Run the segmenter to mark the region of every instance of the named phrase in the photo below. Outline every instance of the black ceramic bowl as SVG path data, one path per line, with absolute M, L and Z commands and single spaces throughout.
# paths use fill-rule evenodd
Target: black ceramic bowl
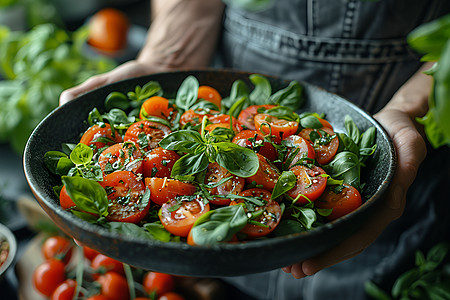
M 381 126 L 369 115 L 354 105 L 336 95 L 332 94 L 303 82 L 306 101 L 302 111 L 325 113 L 327 118 L 337 131 L 344 131 L 344 116 L 347 114 L 351 116 L 359 128 L 363 130 L 371 126 L 376 126 L 378 150 L 368 163 L 362 180 L 366 183 L 364 193 L 365 203 L 355 211 L 335 221 L 311 231 L 280 237 L 235 244 L 223 244 L 211 246 L 190 246 L 184 243 L 166 243 L 123 236 L 106 230 L 99 226 L 83 221 L 60 207 L 58 199 L 51 188 L 60 184 L 59 178 L 48 171 L 43 164 L 43 155 L 50 150 L 60 150 L 62 143 L 78 141 L 79 134 L 87 128 L 84 121 L 93 107 L 102 108 L 106 96 L 112 91 L 128 92 L 134 89 L 136 85 L 142 85 L 151 80 L 159 81 L 165 92 L 175 92 L 187 75 L 195 75 L 201 84 L 207 84 L 217 88 L 222 95 L 228 95 L 233 82 L 240 78 L 249 84 L 248 73 L 210 70 L 201 71 L 163 73 L 126 80 L 103 87 L 81 96 L 75 100 L 54 110 L 36 128 L 29 139 L 24 154 L 24 166 L 25 174 L 32 191 L 43 208 L 60 228 L 84 244 L 114 258 L 134 266 L 167 273 L 195 276 L 230 276 L 247 274 L 276 269 L 311 257 L 329 249 L 345 239 L 366 221 L 385 194 L 395 168 L 395 152 L 392 142 Z M 275 78 L 269 77 L 274 91 L 286 86 L 288 82 Z
M 1 245 L 6 242 L 7 246 L 7 255 L 3 262 L 0 266 L 0 280 L 3 278 L 7 270 L 12 266 L 15 259 L 16 254 L 17 250 L 17 243 L 16 239 L 14 235 L 9 228 L 4 225 L 0 223 L 0 237 Z M 0 253 L 2 250 L 0 246 L 0 248 Z

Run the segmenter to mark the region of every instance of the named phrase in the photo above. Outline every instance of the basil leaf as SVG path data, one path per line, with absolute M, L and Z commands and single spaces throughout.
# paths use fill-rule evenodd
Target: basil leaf
M 122 110 L 117 108 L 113 108 L 108 112 L 103 115 L 103 118 L 106 118 L 112 126 L 118 125 L 119 126 L 127 126 L 134 122 L 135 121 L 133 118 L 129 118 L 126 113 Z
M 193 228 L 191 229 L 194 242 L 198 245 L 209 245 L 230 240 L 231 238 L 247 224 L 247 217 L 242 205 L 233 205 L 231 206 L 221 207 L 215 210 L 210 211 L 199 218 L 194 224 Z
M 359 129 L 354 122 L 352 118 L 348 115 L 346 115 L 344 119 L 344 125 L 348 134 L 348 135 L 354 142 L 357 146 L 360 142 L 360 133 Z
M 107 95 L 107 96 L 105 100 L 105 110 L 109 110 L 113 108 L 118 108 L 124 110 L 128 109 L 130 107 L 130 103 L 126 95 L 120 92 L 114 91 Z
M 202 171 L 206 169 L 209 163 L 208 157 L 205 152 L 200 152 L 202 153 L 194 154 L 190 153 L 183 156 L 174 163 L 171 173 L 171 177 L 187 175 L 191 175 Z
M 150 116 L 150 115 L 145 117 L 145 120 L 147 120 L 158 123 L 162 124 L 170 128 L 172 127 L 172 126 L 168 120 L 160 118 L 155 116 Z
M 86 212 L 91 213 L 97 214 L 101 216 L 108 216 L 108 203 L 109 203 L 105 189 L 96 181 L 77 176 L 73 177 L 63 176 L 62 179 L 64 186 L 66 186 L 67 193 L 72 200 L 78 208 Z
M 249 177 L 255 174 L 259 167 L 259 160 L 256 154 L 252 150 L 238 146 L 238 145 L 228 142 L 220 142 L 215 144 L 217 148 L 217 152 L 216 161 L 218 164 L 226 169 L 231 173 L 239 177 Z
M 69 158 L 65 157 L 61 157 L 58 162 L 57 165 L 56 170 L 56 174 L 63 176 L 69 174 L 70 170 L 76 166 L 74 164 Z
M 155 239 L 163 242 L 167 242 L 171 241 L 171 236 L 170 232 L 168 232 L 162 224 L 156 223 L 147 223 L 143 225 L 145 229 L 149 232 L 153 239 Z
M 227 109 L 229 109 L 238 101 L 244 97 L 248 100 L 249 94 L 249 89 L 245 82 L 241 80 L 235 80 L 231 88 L 230 95 L 228 98 L 224 98 L 222 101 L 222 106 Z M 241 107 L 245 109 L 245 106 Z
M 160 146 L 166 150 L 181 151 L 189 153 L 193 153 L 196 147 L 204 143 L 203 139 L 199 133 L 195 131 L 191 130 L 179 130 L 171 133 L 162 139 L 159 143 Z
M 199 82 L 194 76 L 190 75 L 183 81 L 178 90 L 176 96 L 175 103 L 177 107 L 183 110 L 188 110 L 196 103 L 198 95 Z
M 291 81 L 288 87 L 278 91 L 271 96 L 268 103 L 278 104 L 277 105 L 288 107 L 294 111 L 296 111 L 302 106 L 304 102 L 304 98 L 302 96 L 303 87 L 296 81 Z
M 243 108 L 248 98 L 245 96 L 243 96 L 234 102 L 234 103 L 230 108 L 227 113 L 227 114 L 236 118 L 240 115 L 239 114 Z
M 293 110 L 288 107 L 282 106 L 278 106 L 265 111 L 267 112 L 264 112 L 274 117 L 276 117 L 280 119 L 284 119 L 290 121 L 294 121 L 298 122 L 299 121 L 299 117 Z
M 360 148 L 349 136 L 344 133 L 337 133 L 337 134 L 339 138 L 339 142 L 343 144 L 344 148 L 343 150 L 349 151 L 355 154 L 359 157 L 360 153 Z
M 295 186 L 297 182 L 297 178 L 293 172 L 291 171 L 283 171 L 276 183 L 271 196 L 271 199 L 275 199 L 282 195 L 286 192 L 290 190 Z
M 339 153 L 338 153 L 330 163 L 324 167 L 328 175 L 337 180 L 342 180 L 346 183 L 351 185 L 358 189 L 359 189 L 360 185 L 360 162 L 356 154 L 348 151 L 344 151 Z
M 94 126 L 92 125 L 96 124 L 100 122 L 103 122 L 103 118 L 102 116 L 96 107 L 94 107 L 91 111 L 88 116 L 88 122 L 90 126 Z
M 57 171 L 57 166 L 60 159 L 64 157 L 65 158 L 69 157 L 64 153 L 59 151 L 49 151 L 44 154 L 44 158 L 43 158 L 45 166 L 54 174 L 58 174 Z
M 93 157 L 93 150 L 88 146 L 84 144 L 80 143 L 71 151 L 70 158 L 72 162 L 76 165 L 84 165 L 90 163 Z
M 151 240 L 153 239 L 153 236 L 147 231 L 144 228 L 137 225 L 133 223 L 121 222 L 109 222 L 104 225 L 104 226 L 108 228 L 110 231 L 118 233 L 122 235 L 131 237 L 136 238 Z
M 294 220 L 286 219 L 288 220 L 281 220 L 279 224 L 272 233 L 276 236 L 283 236 L 287 235 L 301 232 L 306 231 L 305 227 L 299 222 Z
M 316 116 L 312 115 L 308 115 L 300 119 L 300 125 L 304 128 L 308 128 L 319 129 L 323 127 L 322 123 L 319 120 Z
M 249 98 L 251 105 L 260 105 L 267 104 L 268 100 L 272 93 L 272 88 L 270 83 L 268 79 L 265 77 L 261 75 L 257 74 L 253 74 L 249 76 L 250 81 L 255 85 L 255 87 L 251 93 L 250 92 Z
M 308 230 L 312 228 L 313 223 L 317 220 L 317 218 L 316 214 L 313 209 L 305 207 L 299 207 L 295 210 L 297 210 L 295 214 L 293 214 L 304 227 L 304 228 Z

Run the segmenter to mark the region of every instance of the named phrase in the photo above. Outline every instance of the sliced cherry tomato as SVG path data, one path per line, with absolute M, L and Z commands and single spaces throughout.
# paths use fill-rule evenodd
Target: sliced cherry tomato
M 41 264 L 34 270 L 32 278 L 33 278 L 33 284 L 37 291 L 46 296 L 50 297 L 54 291 L 61 283 L 65 281 L 66 277 L 65 271 L 65 267 L 64 263 L 57 259 L 49 259 Z
M 306 158 L 315 159 L 315 153 L 314 149 L 309 141 L 306 140 L 300 136 L 296 135 L 292 135 L 284 139 L 289 148 L 288 152 L 286 157 L 289 157 L 289 154 L 293 151 L 294 151 L 298 148 L 299 150 L 295 157 L 292 160 L 290 164 L 289 168 L 293 166 L 296 163 L 303 158 Z
M 214 88 L 210 86 L 202 85 L 204 86 L 199 86 L 198 93 L 198 99 L 203 99 L 210 102 L 214 104 L 220 109 L 221 109 L 221 102 L 222 98 L 219 92 Z
M 122 170 L 130 171 L 136 174 L 140 174 L 143 172 L 143 168 L 142 153 L 135 144 L 130 142 L 124 143 L 118 143 L 109 147 L 103 151 L 100 155 L 98 159 L 98 163 L 102 170 L 104 175 L 110 174 L 115 171 Z
M 154 116 L 159 117 L 165 119 L 171 119 L 173 112 L 173 108 L 169 106 L 169 100 L 163 97 L 158 96 L 154 96 L 144 101 L 141 107 L 140 112 L 140 118 L 145 119 L 149 116 Z
M 196 186 L 192 184 L 173 179 L 154 177 L 149 178 L 145 178 L 145 185 L 149 188 L 150 192 L 150 197 L 151 201 L 159 205 L 162 205 L 168 201 L 173 199 L 177 196 L 181 196 L 185 195 L 189 196 L 193 195 L 196 191 Z
M 208 189 L 211 195 L 220 195 L 225 196 L 229 194 L 237 194 L 243 190 L 245 183 L 245 179 L 232 174 L 215 162 L 208 165 L 206 174 L 205 179 L 205 184 L 213 185 L 217 183 L 226 178 L 233 177 L 224 183 L 214 188 Z M 212 200 L 210 200 L 210 203 L 218 205 L 226 205 L 230 204 L 231 200 L 226 198 L 216 197 Z
M 184 126 L 189 123 L 194 126 L 201 124 L 204 117 L 207 117 L 210 122 L 214 124 L 221 123 L 225 123 L 230 124 L 230 116 L 226 114 L 223 114 L 217 111 L 213 110 L 203 110 L 195 111 L 191 109 L 183 113 L 180 119 L 180 126 Z M 232 117 L 233 128 L 240 128 L 240 127 L 236 118 Z
M 362 198 L 360 194 L 357 189 L 350 185 L 344 185 L 342 189 L 336 189 L 336 187 L 331 186 L 327 188 L 323 194 L 315 201 L 315 206 L 320 209 L 332 209 L 331 214 L 326 217 L 329 221 L 334 220 L 347 214 L 353 211 L 362 205 Z
M 298 123 L 294 121 L 290 121 L 282 119 L 266 114 L 258 114 L 254 116 L 254 121 L 257 132 L 258 131 L 264 135 L 270 134 L 275 137 L 275 142 L 279 142 L 289 136 L 296 133 L 298 128 Z
M 127 280 L 121 275 L 115 272 L 108 272 L 100 276 L 97 280 L 101 286 L 101 294 L 105 296 L 111 300 L 125 300 L 129 299 L 129 290 Z
M 170 177 L 171 172 L 174 164 L 180 157 L 175 151 L 167 150 L 160 147 L 151 150 L 146 156 L 143 163 L 143 177 L 159 177 L 161 178 L 166 177 Z
M 258 114 L 258 110 L 259 108 L 270 109 L 276 107 L 275 105 L 265 104 L 267 105 L 256 105 L 250 106 L 246 108 L 241 111 L 238 117 L 238 120 L 239 124 L 245 128 L 243 129 L 256 130 L 254 119 L 254 115 Z
M 134 143 L 139 146 L 140 149 L 144 151 L 148 151 L 157 147 L 159 142 L 166 136 L 171 132 L 170 128 L 160 123 L 150 121 L 146 120 L 142 120 L 135 123 L 130 126 L 126 132 L 124 138 L 125 142 L 129 141 Z
M 187 236 L 195 221 L 202 215 L 210 210 L 209 204 L 205 204 L 203 199 L 199 196 L 193 198 L 183 199 L 185 197 L 178 197 L 163 204 L 160 210 L 159 215 L 160 220 L 166 230 L 175 235 L 183 237 Z
M 272 191 L 279 177 L 279 172 L 277 168 L 269 161 L 263 156 L 257 153 L 259 161 L 259 167 L 257 171 L 253 176 L 246 178 L 246 182 L 250 184 L 262 185 L 263 188 L 267 190 Z
M 62 208 L 66 210 L 76 207 L 76 205 L 69 196 L 68 194 L 65 186 L 64 185 L 60 192 L 60 204 Z
M 258 131 L 254 130 L 243 130 L 235 135 L 232 142 L 242 147 L 249 148 L 262 155 L 271 161 L 276 160 L 278 156 L 277 151 L 273 145 L 268 142 L 264 142 L 264 138 Z
M 156 292 L 157 295 L 161 295 L 172 291 L 175 287 L 175 280 L 173 276 L 169 274 L 151 271 L 144 274 L 142 284 L 146 293 L 150 294 L 151 293 Z
M 91 263 L 91 267 L 94 272 L 93 276 L 97 279 L 100 274 L 105 274 L 105 273 L 110 271 L 115 272 L 121 275 L 125 274 L 122 262 L 119 261 L 107 256 L 102 254 L 98 254 L 92 261 Z
M 322 118 L 318 118 L 318 119 L 324 128 L 325 127 L 326 127 L 332 130 L 334 130 L 333 126 L 326 120 Z
M 138 223 L 146 217 L 148 213 L 150 205 L 150 201 L 144 205 L 142 201 L 145 190 L 145 185 L 142 181 L 138 179 L 136 175 L 129 171 L 117 171 L 105 176 L 103 181 L 99 182 L 103 188 L 107 191 L 109 201 L 110 201 L 108 212 L 107 220 L 117 222 L 121 222 Z
M 216 128 L 220 127 L 223 128 L 230 128 L 230 124 L 229 122 L 227 123 L 215 123 L 207 125 L 205 128 L 206 131 L 211 132 Z M 241 129 L 237 126 L 233 126 L 232 129 L 235 134 L 239 132 L 240 130 Z M 237 123 L 234 124 L 237 125 Z
M 175 292 L 169 292 L 162 295 L 157 299 L 160 300 L 185 300 L 185 298 L 179 294 Z
M 72 250 L 74 245 L 71 240 L 62 236 L 51 236 L 46 239 L 42 245 L 41 250 L 42 254 L 45 259 L 49 259 L 53 258 L 58 259 L 62 261 L 66 264 L 69 262 L 72 255 Z
M 339 140 L 334 131 L 326 127 L 322 127 L 321 129 L 315 129 L 307 128 L 302 130 L 299 135 L 312 143 L 316 154 L 316 160 L 318 163 L 323 165 L 329 163 L 333 159 L 336 154 L 339 147 Z
M 295 174 L 297 178 L 297 182 L 295 187 L 288 191 L 287 194 L 294 199 L 298 198 L 295 204 L 301 205 L 309 203 L 309 201 L 313 202 L 323 193 L 326 187 L 327 178 L 320 175 L 326 174 L 322 168 L 315 166 L 311 168 L 301 165 L 292 168 L 291 171 Z
M 270 199 L 271 197 L 271 193 L 265 189 L 257 188 L 252 188 L 239 193 L 240 196 L 251 197 L 259 197 L 263 200 L 267 202 L 264 206 L 259 206 L 251 205 L 251 209 L 245 205 L 246 201 L 243 199 L 239 199 L 234 201 L 229 205 L 235 205 L 240 203 L 244 203 L 244 209 L 247 214 L 252 214 L 254 217 L 251 218 L 252 221 L 260 223 L 262 225 L 259 225 L 252 223 L 247 224 L 241 231 L 251 238 L 256 238 L 260 237 L 265 236 L 272 232 L 278 225 L 281 219 L 282 210 L 279 204 L 275 201 Z
M 77 284 L 75 280 L 71 279 L 67 279 L 58 286 L 54 291 L 51 296 L 51 300 L 72 300 L 74 296 L 76 290 Z
M 117 131 L 112 132 L 111 125 L 106 123 L 101 126 L 97 125 L 94 125 L 88 128 L 80 139 L 80 143 L 90 146 L 94 149 L 95 153 L 98 149 L 104 148 L 103 147 L 112 145 L 117 143 L 122 142 L 122 138 Z

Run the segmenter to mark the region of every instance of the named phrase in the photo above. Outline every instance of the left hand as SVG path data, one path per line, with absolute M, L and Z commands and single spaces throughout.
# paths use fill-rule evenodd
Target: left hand
M 302 278 L 306 276 L 312 275 L 321 270 L 343 261 L 351 258 L 357 255 L 372 244 L 390 223 L 402 215 L 406 201 L 406 193 L 415 178 L 418 169 L 420 164 L 426 156 L 426 146 L 424 140 L 417 130 L 410 116 L 406 113 L 398 109 L 386 107 L 374 116 L 386 130 L 391 137 L 397 152 L 397 168 L 384 202 L 367 223 L 357 232 L 332 249 L 324 253 L 312 258 L 283 268 L 286 273 L 291 273 L 294 278 Z

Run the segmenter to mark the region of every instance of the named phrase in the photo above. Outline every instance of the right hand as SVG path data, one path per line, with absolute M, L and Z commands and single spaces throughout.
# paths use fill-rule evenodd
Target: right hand
M 129 78 L 134 77 L 141 76 L 157 72 L 168 71 L 160 66 L 156 66 L 145 64 L 136 60 L 131 60 L 119 66 L 113 70 L 104 74 L 96 75 L 90 78 L 81 84 L 66 90 L 61 93 L 59 101 L 59 105 L 62 105 L 72 100 L 80 95 L 99 87 L 115 82 Z

